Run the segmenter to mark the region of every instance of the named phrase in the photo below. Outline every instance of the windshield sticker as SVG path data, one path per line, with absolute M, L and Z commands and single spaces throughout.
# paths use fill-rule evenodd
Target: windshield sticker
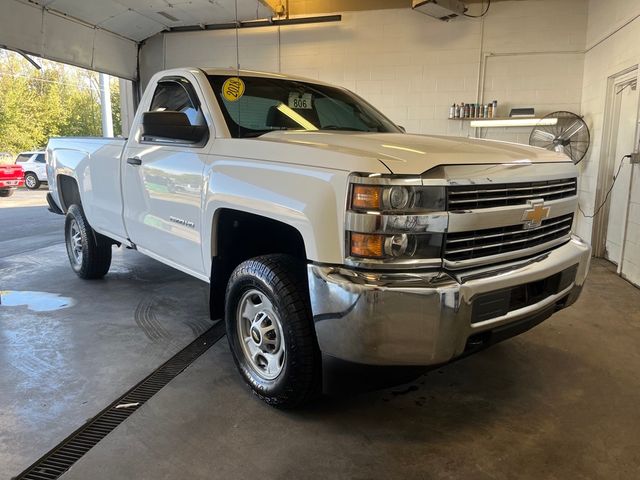
M 229 77 L 224 83 L 222 88 L 222 92 L 223 96 L 227 101 L 232 102 L 238 101 L 243 95 L 245 91 L 245 85 L 242 79 L 238 77 Z
M 292 92 L 289 94 L 288 107 L 294 109 L 312 109 L 312 93 L 307 93 L 301 94 L 298 92 Z

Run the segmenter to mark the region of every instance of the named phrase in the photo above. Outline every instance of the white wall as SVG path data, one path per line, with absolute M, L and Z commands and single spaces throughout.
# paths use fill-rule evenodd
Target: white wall
M 447 120 L 449 106 L 454 103 L 476 101 L 480 81 L 482 98 L 486 101 L 498 99 L 503 116 L 514 106 L 533 106 L 541 114 L 561 109 L 583 114 L 591 130 L 592 144 L 586 159 L 581 163 L 580 204 L 588 214 L 593 210 L 602 135 L 607 77 L 640 62 L 640 0 L 522 0 L 494 2 L 484 20 L 461 19 L 445 23 L 406 9 L 343 13 L 343 21 L 338 23 L 241 30 L 238 54 L 242 68 L 275 71 L 301 75 L 342 85 L 362 95 L 410 132 L 431 134 L 472 135 L 528 143 L 530 129 L 487 129 L 475 132 L 464 123 Z M 236 66 L 235 31 L 210 31 L 194 33 L 166 34 L 153 39 L 141 51 L 141 71 L 143 80 L 162 67 L 187 66 Z M 640 284 L 640 168 L 636 168 L 630 215 L 627 255 L 629 278 Z M 578 214 L 577 232 L 587 240 L 591 239 L 592 222 Z M 486 58 L 484 81 L 479 69 Z M 161 60 L 146 63 L 154 54 Z
M 581 167 L 580 203 L 588 215 L 593 213 L 602 142 L 605 104 L 608 78 L 640 62 L 640 0 L 589 0 L 587 39 L 583 84 L 582 111 L 591 129 L 592 141 L 591 149 Z M 635 283 L 640 285 L 640 169 L 636 166 L 634 170 L 632 201 L 630 206 L 626 253 L 624 261 L 625 269 L 625 276 Z M 587 238 L 591 238 L 592 220 L 578 216 L 578 233 Z
M 580 113 L 583 58 L 587 21 L 585 0 L 526 0 L 519 1 L 494 2 L 484 22 L 467 18 L 445 23 L 407 9 L 343 13 L 343 21 L 337 23 L 240 30 L 239 57 L 242 68 L 273 71 L 301 75 L 342 85 L 362 95 L 410 132 L 458 135 L 476 135 L 527 143 L 530 129 L 494 129 L 475 132 L 464 123 L 446 120 L 451 103 L 476 102 L 480 80 L 479 69 L 485 53 L 506 54 L 487 58 L 484 101 L 498 99 L 503 116 L 514 106 L 533 106 L 540 114 L 562 109 Z M 207 31 L 207 32 L 163 34 L 142 48 L 140 65 L 143 82 L 162 65 L 167 68 L 178 66 L 236 66 L 235 31 Z M 160 44 L 165 51 L 161 61 L 150 66 L 147 59 L 155 54 Z

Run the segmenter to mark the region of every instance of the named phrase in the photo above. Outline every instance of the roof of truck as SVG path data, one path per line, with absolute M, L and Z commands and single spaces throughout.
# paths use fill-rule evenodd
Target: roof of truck
M 280 73 L 249 70 L 230 68 L 220 68 L 213 67 L 209 68 L 199 68 L 208 75 L 233 76 L 250 76 L 255 77 L 276 78 L 281 79 L 303 81 L 323 85 L 329 85 L 331 84 L 314 79 L 306 77 L 291 75 Z

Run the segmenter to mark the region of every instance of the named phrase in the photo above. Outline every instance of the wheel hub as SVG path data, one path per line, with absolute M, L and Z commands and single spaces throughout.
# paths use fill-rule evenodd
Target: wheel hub
M 257 327 L 253 327 L 251 330 L 251 336 L 253 340 L 256 345 L 260 346 L 262 340 L 260 332 Z
M 277 378 L 284 368 L 286 353 L 282 326 L 279 318 L 275 311 L 272 303 L 266 295 L 256 289 L 251 289 L 242 296 L 238 304 L 237 315 L 237 328 L 243 354 L 249 365 L 260 377 L 269 380 Z

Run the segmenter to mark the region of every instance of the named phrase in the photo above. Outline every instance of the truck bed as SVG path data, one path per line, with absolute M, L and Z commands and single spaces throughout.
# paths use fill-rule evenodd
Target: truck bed
M 121 138 L 75 137 L 50 138 L 47 148 L 47 174 L 51 193 L 55 202 L 64 210 L 59 190 L 60 184 L 55 181 L 56 175 L 67 175 L 76 179 L 79 188 L 86 195 L 83 207 L 92 227 L 98 232 L 115 239 L 127 239 L 122 214 L 123 204 L 120 184 L 122 172 L 121 157 L 126 140 Z

